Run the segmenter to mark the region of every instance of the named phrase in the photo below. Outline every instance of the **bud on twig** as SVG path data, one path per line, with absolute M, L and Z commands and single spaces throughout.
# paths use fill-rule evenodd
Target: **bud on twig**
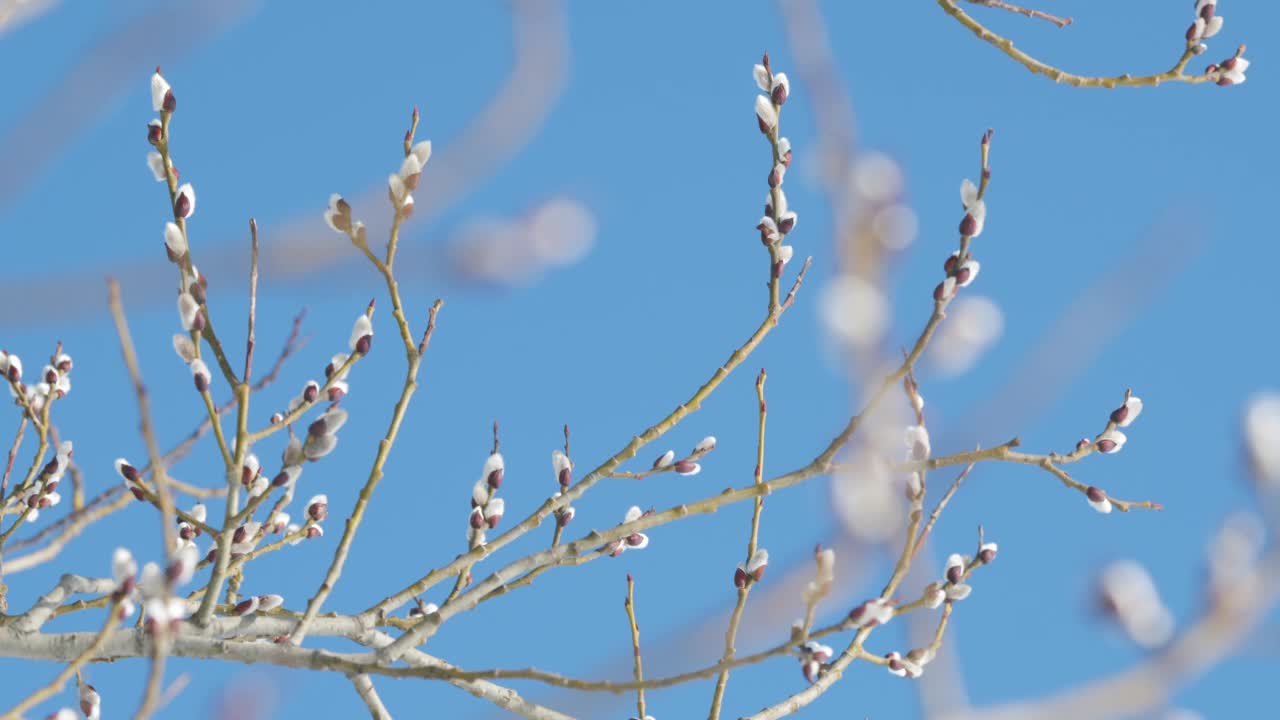
M 319 494 L 312 497 L 307 504 L 307 516 L 312 520 L 318 523 L 324 521 L 327 517 L 327 495 L 323 494 Z
M 151 79 L 151 92 L 153 111 L 171 113 L 176 110 L 176 100 L 170 85 L 161 74 L 158 67 Z
M 556 474 L 557 480 L 559 484 L 562 488 L 568 488 L 572 482 L 572 463 L 565 453 L 558 449 L 553 452 L 552 457 L 553 469 Z
M 368 315 L 362 314 L 355 320 L 349 340 L 349 348 L 353 353 L 361 355 L 366 355 L 371 348 L 373 332 L 371 321 Z
M 1091 486 L 1086 489 L 1086 496 L 1091 507 L 1101 513 L 1106 514 L 1110 513 L 1113 507 L 1111 502 L 1104 491 L 1096 487 Z
M 488 456 L 482 469 L 482 476 L 490 487 L 495 490 L 500 487 L 504 478 L 505 463 L 502 454 L 498 452 L 493 452 Z

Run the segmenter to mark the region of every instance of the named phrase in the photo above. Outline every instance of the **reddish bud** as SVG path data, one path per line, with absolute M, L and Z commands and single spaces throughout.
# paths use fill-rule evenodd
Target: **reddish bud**
M 573 518 L 576 512 L 572 506 L 561 510 L 557 511 L 556 515 L 557 519 L 557 523 L 559 527 L 565 527 Z

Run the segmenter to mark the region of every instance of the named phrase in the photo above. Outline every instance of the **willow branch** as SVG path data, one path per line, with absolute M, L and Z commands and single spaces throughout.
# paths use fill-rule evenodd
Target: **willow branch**
M 359 494 L 323 582 L 308 602 L 306 612 L 302 620 L 290 635 L 290 642 L 296 645 L 301 643 L 309 627 L 338 580 L 366 508 L 383 474 L 383 468 L 398 434 L 400 426 L 417 386 L 417 377 L 422 358 L 434 331 L 436 317 L 444 301 L 437 299 L 429 311 L 428 325 L 420 342 L 416 343 L 405 313 L 398 284 L 392 271 L 401 225 L 406 214 L 396 207 L 384 260 L 380 261 L 371 252 L 362 236 L 348 230 L 349 239 L 367 256 L 382 275 L 393 306 L 392 313 L 405 348 L 407 364 L 404 383 L 387 430 L 379 445 L 368 477 Z M 412 133 L 406 141 L 405 156 L 411 152 Z
M 709 720 L 717 720 L 720 715 L 723 698 L 729 676 L 728 663 L 732 661 L 736 653 L 736 639 L 742 616 L 753 581 L 749 566 L 757 552 L 759 527 L 763 504 L 763 497 L 758 495 L 755 499 L 748 540 L 741 587 L 737 588 L 737 596 L 725 636 L 725 646 L 721 664 L 727 666 L 719 673 L 713 694 Z M 756 380 L 756 391 L 758 403 L 758 423 L 757 454 L 754 475 L 754 483 L 759 486 L 763 481 L 763 473 L 767 408 L 764 391 L 767 372 L 762 368 Z
M 1187 47 L 1172 67 L 1164 72 L 1149 75 L 1135 76 L 1127 73 L 1116 76 L 1084 76 L 1067 72 L 1042 61 L 1016 48 L 1011 40 L 992 31 L 963 11 L 958 5 L 958 0 L 936 0 L 942 10 L 981 39 L 995 47 L 1033 73 L 1043 75 L 1057 82 L 1079 87 L 1100 87 L 1105 88 L 1155 86 L 1165 82 L 1182 82 L 1190 84 L 1197 84 L 1216 81 L 1216 77 L 1209 74 L 1186 74 L 1184 70 L 1189 62 L 1195 55 L 1194 46 Z
M 432 571 L 407 587 L 385 598 L 361 613 L 361 617 L 369 620 L 387 615 L 410 600 L 446 578 L 455 576 L 465 566 L 474 564 L 478 559 L 495 552 L 539 525 L 558 509 L 574 502 L 623 463 L 633 458 L 641 448 L 660 437 L 691 413 L 700 409 L 702 403 L 754 350 L 776 325 L 803 281 L 804 275 L 803 269 L 794 282 L 786 300 L 769 310 L 765 318 L 747 340 L 731 353 L 729 357 L 693 395 L 664 418 L 633 438 L 628 444 L 589 473 L 577 484 L 555 498 L 546 500 L 534 513 L 485 545 L 462 555 L 451 562 Z

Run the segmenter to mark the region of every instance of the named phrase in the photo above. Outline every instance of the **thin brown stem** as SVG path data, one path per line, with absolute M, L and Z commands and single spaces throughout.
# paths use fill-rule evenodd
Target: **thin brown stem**
M 124 360 L 134 388 L 139 414 L 139 427 L 149 455 L 155 489 L 161 515 L 163 546 L 165 554 L 173 552 L 176 538 L 174 528 L 175 511 L 163 457 L 152 426 L 148 391 L 143 380 L 136 352 L 127 323 L 121 298 L 119 284 L 113 279 L 108 282 L 110 308 L 115 324 Z
M 633 651 L 634 669 L 633 676 L 637 684 L 636 695 L 637 717 L 641 719 L 647 716 L 643 685 L 643 668 L 638 625 L 634 602 L 634 578 L 628 573 L 627 578 L 627 594 L 624 605 L 627 614 Z
M 912 558 L 917 554 L 928 538 L 941 513 L 958 490 L 961 484 L 975 465 L 975 463 L 970 463 L 953 481 L 934 508 L 920 532 Z
M 965 0 L 969 3 L 991 7 L 1022 15 L 1034 19 L 1042 19 L 1054 24 L 1061 28 L 1071 25 L 1073 21 L 1070 17 L 1063 18 L 1038 10 L 1027 8 L 998 0 Z
M 251 261 L 248 316 L 247 324 L 248 324 L 243 381 L 247 383 L 252 376 L 252 369 L 255 345 L 256 304 L 259 275 L 259 250 L 258 231 L 256 220 L 251 218 L 249 222 L 251 241 Z
M 709 720 L 718 720 L 729 675 L 727 664 L 732 661 L 736 653 L 736 639 L 746 602 L 754 579 L 750 572 L 750 564 L 757 553 L 759 526 L 764 500 L 763 496 L 756 496 L 754 504 L 745 559 L 742 568 L 742 584 L 737 589 L 737 596 L 725 636 L 725 644 L 721 664 L 726 666 L 719 674 L 714 690 L 709 716 Z M 754 482 L 757 487 L 763 483 L 763 474 L 767 409 L 764 390 L 767 373 L 762 367 L 755 384 L 758 403 L 758 423 L 757 454 L 754 475 Z

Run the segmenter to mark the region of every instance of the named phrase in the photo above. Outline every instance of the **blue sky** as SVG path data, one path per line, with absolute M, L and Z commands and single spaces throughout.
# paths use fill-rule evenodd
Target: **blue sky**
M 1005 333 L 970 372 L 956 378 L 921 372 L 937 454 L 1020 437 L 1031 452 L 1062 451 L 1099 428 L 1128 386 L 1147 402 L 1123 452 L 1076 466 L 1074 475 L 1121 496 L 1162 501 L 1165 512 L 1098 515 L 1046 475 L 1023 467 L 978 466 L 935 531 L 934 561 L 971 547 L 978 522 L 1002 550 L 956 613 L 947 644 L 959 652 L 968 698 L 980 706 L 1067 688 L 1139 662 L 1143 656 L 1089 611 L 1090 578 L 1110 559 L 1132 558 L 1147 564 L 1180 623 L 1200 611 L 1204 546 L 1226 516 L 1253 503 L 1240 455 L 1239 409 L 1256 390 L 1277 387 L 1273 224 L 1276 86 L 1266 61 L 1280 13 L 1272 4 L 1224 1 L 1225 28 L 1203 60 L 1224 58 L 1245 41 L 1254 64 L 1246 86 L 1076 90 L 1032 76 L 926 3 L 824 4 L 831 46 L 854 111 L 859 149 L 887 153 L 900 165 L 920 231 L 889 271 L 894 326 L 885 347 L 909 343 L 927 317 L 941 259 L 954 249 L 958 182 L 976 173 L 978 135 L 994 126 L 988 224 L 976 247 L 984 271 L 972 288 L 1002 309 Z M 754 230 L 769 156 L 751 117 L 751 64 L 767 49 L 779 71 L 795 67 L 776 6 L 767 2 L 547 5 L 540 36 L 567 41 L 524 81 L 529 141 L 509 156 L 483 140 L 454 167 L 497 165 L 426 212 L 434 186 L 459 190 L 460 175 L 425 176 L 400 268 L 417 328 L 436 296 L 446 301 L 409 418 L 342 580 L 325 608 L 356 611 L 463 550 L 468 495 L 499 419 L 508 466 L 507 517 L 521 518 L 555 488 L 547 459 L 569 422 L 579 469 L 592 467 L 685 399 L 755 327 L 762 309 L 762 253 Z M 166 199 L 144 165 L 150 69 L 162 64 L 180 102 L 172 137 L 177 166 L 200 193 L 190 239 L 229 347 L 242 343 L 247 217 L 257 217 L 269 263 L 258 302 L 261 367 L 304 306 L 310 342 L 253 408 L 258 423 L 321 370 L 370 296 L 386 302 L 376 274 L 351 250 L 318 269 L 301 273 L 302 256 L 336 246 L 317 220 L 330 193 L 378 189 L 398 164 L 400 136 L 414 104 L 441 160 L 504 80 L 515 52 L 506 3 L 272 4 L 126 1 L 64 4 L 0 38 L 7 101 L 0 105 L 0 229 L 6 249 L 0 307 L 3 346 L 35 364 L 59 339 L 76 358 L 75 391 L 58 409 L 92 493 L 115 482 L 111 459 L 143 456 L 132 396 L 104 306 L 106 274 L 120 276 L 166 446 L 184 436 L 202 412 L 168 340 L 177 328 L 160 244 Z M 538 667 L 586 677 L 624 677 L 630 649 L 621 600 L 632 572 L 651 666 L 677 671 L 714 661 L 742 544 L 750 512 L 743 506 L 656 530 L 646 551 L 561 571 L 448 624 L 427 649 L 462 666 Z M 721 444 L 698 477 L 604 482 L 579 503 L 575 531 L 615 524 L 629 505 L 666 507 L 749 482 L 754 461 L 754 373 L 769 368 L 769 472 L 806 463 L 842 425 L 860 393 L 820 319 L 817 301 L 833 274 L 832 211 L 816 181 L 810 89 L 796 81 L 783 121 L 797 155 L 786 189 L 801 220 L 791 242 L 815 264 L 795 306 L 758 352 L 707 403 L 642 458 L 716 434 Z M 325 539 L 263 560 L 245 590 L 280 593 L 297 609 L 317 585 L 370 462 L 403 373 L 388 312 L 378 312 L 376 352 L 353 374 L 349 424 L 333 457 L 307 471 L 299 495 L 328 492 L 332 516 Z M 1079 73 L 1156 72 L 1178 55 L 1192 4 L 1133 4 L 1109 11 L 1058 0 L 1043 8 L 1077 18 L 1067 30 L 978 7 L 970 10 L 1032 53 Z M 594 244 L 584 258 L 507 286 L 462 277 L 449 247 L 481 218 L 514 218 L 566 197 L 594 217 Z M 238 693 L 261 692 L 270 717 L 359 716 L 365 710 L 341 676 L 174 661 L 191 682 L 164 713 L 215 717 Z M 155 515 L 137 506 L 89 530 L 52 566 L 7 578 L 12 605 L 25 607 L 65 572 L 106 573 L 111 547 L 129 545 L 145 560 L 159 553 Z M 841 535 L 824 478 L 768 498 L 762 532 L 777 578 Z M 1215 718 L 1242 715 L 1277 668 L 1274 643 L 1259 642 L 1176 695 L 1176 703 Z M 864 665 L 801 717 L 916 717 L 919 705 L 910 684 Z M 494 710 L 449 686 L 382 679 L 378 689 L 396 716 L 490 717 Z M 796 662 L 779 659 L 731 677 L 725 716 L 737 717 L 803 687 Z M 135 706 L 146 664 L 128 661 L 89 669 L 112 714 Z M 631 697 L 579 700 L 534 684 L 520 691 L 585 717 L 627 717 Z M 706 682 L 648 695 L 658 719 L 698 716 L 711 698 Z M 5 706 L 57 668 L 2 659 Z M 186 481 L 215 485 L 220 472 L 207 446 L 174 471 Z M 793 600 L 740 649 L 765 647 L 782 638 L 801 601 Z M 864 548 L 865 579 L 853 597 L 877 591 L 889 568 Z M 878 652 L 907 646 L 893 625 L 870 644 Z M 547 542 L 548 526 L 504 552 L 524 554 Z M 680 643 L 710 621 L 710 644 Z M 369 219 L 386 212 L 384 201 L 356 208 Z

